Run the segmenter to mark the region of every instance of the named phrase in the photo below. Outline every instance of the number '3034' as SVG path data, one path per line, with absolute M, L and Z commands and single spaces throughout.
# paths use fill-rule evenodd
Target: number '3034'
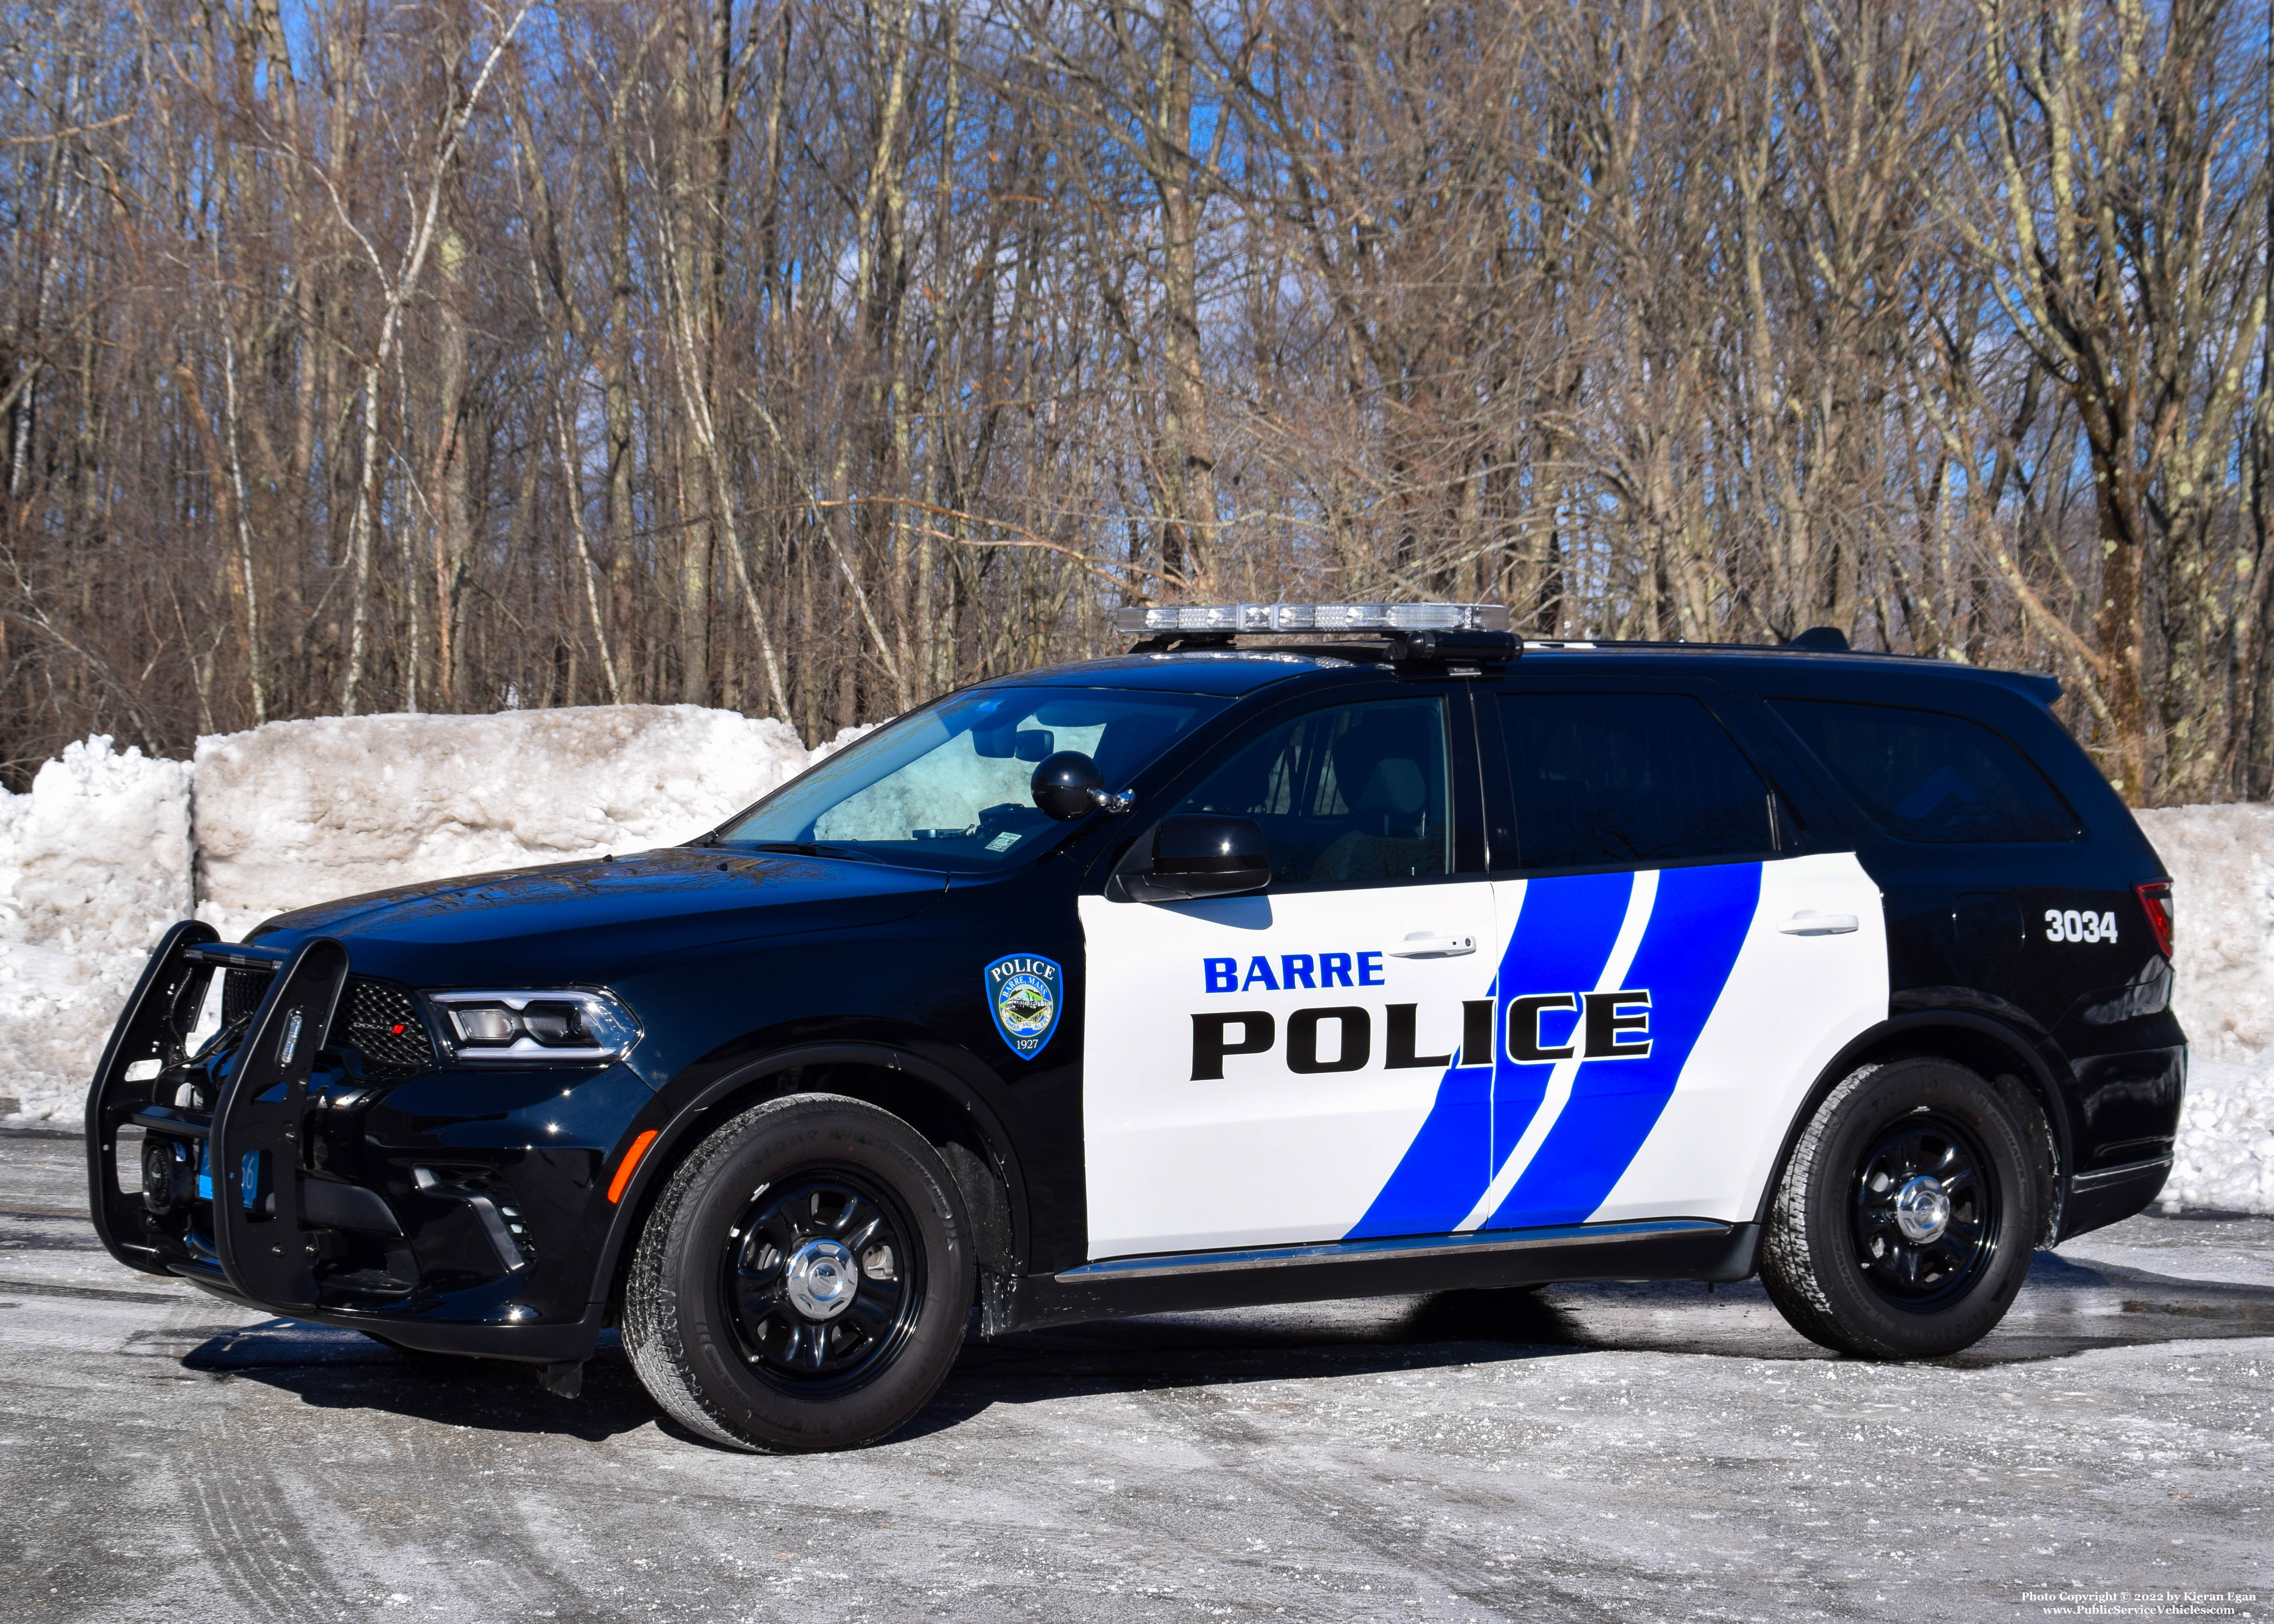
M 2117 940 L 2118 929 L 2115 914 L 2112 912 L 2099 913 L 2073 909 L 2047 909 L 2044 914 L 2048 940 L 2058 943 L 2112 943 Z

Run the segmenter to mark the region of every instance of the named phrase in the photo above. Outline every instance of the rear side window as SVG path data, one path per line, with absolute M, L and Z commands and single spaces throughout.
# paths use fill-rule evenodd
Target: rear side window
M 1939 713 L 1846 702 L 1778 700 L 1771 703 L 1825 763 L 1876 824 L 1901 839 L 1944 844 L 2062 841 L 2079 834 L 2077 817 L 2039 771 L 1999 734 L 1968 718 Z
M 1769 788 L 1702 703 L 1688 695 L 1638 694 L 1502 694 L 1499 702 L 1514 787 L 1517 846 L 1524 868 L 1553 868 L 1758 857 L 1777 849 L 1775 808 Z

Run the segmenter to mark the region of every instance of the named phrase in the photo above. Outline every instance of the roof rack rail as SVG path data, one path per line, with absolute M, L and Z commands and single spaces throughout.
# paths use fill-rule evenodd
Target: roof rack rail
M 1696 651 L 1879 653 L 1883 651 L 1854 649 L 1838 628 L 1822 627 L 1807 629 L 1780 643 L 1681 639 L 1525 638 L 1524 647 L 1536 650 L 1659 650 Z

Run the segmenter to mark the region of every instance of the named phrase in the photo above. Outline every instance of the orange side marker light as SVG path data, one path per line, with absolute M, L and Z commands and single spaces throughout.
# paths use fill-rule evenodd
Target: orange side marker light
M 607 1199 L 611 1204 L 618 1204 L 636 1169 L 659 1136 L 659 1131 L 651 1129 L 642 1132 L 636 1139 L 617 1169 L 607 1191 Z

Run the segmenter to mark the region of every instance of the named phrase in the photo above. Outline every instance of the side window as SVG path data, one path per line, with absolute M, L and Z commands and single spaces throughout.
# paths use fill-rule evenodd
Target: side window
M 1977 722 L 1946 714 L 1848 702 L 1776 700 L 1772 703 L 1879 827 L 1901 839 L 1935 843 L 2046 842 L 2070 839 L 2080 832 L 2076 816 L 2042 774 L 2002 737 Z
M 1445 875 L 1450 868 L 1446 705 L 1441 697 L 1421 697 L 1354 704 L 1312 712 L 1270 730 L 1213 772 L 1176 809 L 1252 816 L 1264 831 L 1271 853 L 1274 887 L 1293 889 Z
M 1763 856 L 1778 849 L 1773 794 L 1705 705 L 1689 695 L 1637 694 L 1502 694 L 1499 703 L 1514 788 L 1517 851 L 1525 868 L 1556 868 Z

